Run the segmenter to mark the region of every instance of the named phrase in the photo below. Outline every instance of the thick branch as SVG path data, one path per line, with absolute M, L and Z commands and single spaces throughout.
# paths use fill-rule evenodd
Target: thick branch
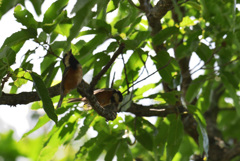
M 225 153 L 223 154 L 225 154 L 221 161 L 226 161 L 231 160 L 236 157 L 240 155 L 240 143 L 236 144 L 232 149 L 230 149 Z
M 37 101 L 40 101 L 40 99 L 37 93 L 38 92 L 22 92 L 18 94 L 9 94 L 3 93 L 1 97 L 0 98 L 0 105 L 4 105 L 16 106 L 18 104 L 26 104 Z M 49 88 L 48 89 L 50 97 L 52 97 L 56 96 L 60 94 L 60 83 L 56 85 Z
M 141 116 L 139 117 L 145 116 L 149 117 L 150 116 L 155 116 L 164 117 L 168 115 L 169 114 L 173 114 L 173 113 L 177 114 L 179 113 L 183 113 L 187 110 L 182 106 L 177 107 L 165 105 L 155 105 L 145 106 L 133 103 L 131 106 L 126 112 L 129 112 L 135 114 L 137 116 Z
M 97 100 L 95 96 L 94 97 L 93 92 L 89 84 L 87 83 L 83 80 L 82 81 L 79 85 L 77 89 L 77 90 L 82 96 L 87 98 L 89 102 L 89 103 L 96 112 L 100 115 L 104 117 L 108 120 L 114 120 L 116 117 L 116 112 L 109 109 L 110 108 L 105 109 L 101 106 L 100 105 Z
M 115 52 L 110 60 L 106 66 L 104 66 L 104 68 L 93 78 L 91 84 L 90 82 L 90 87 L 93 91 L 94 87 L 101 78 L 107 71 L 109 69 L 116 59 L 123 51 L 125 47 L 125 46 L 122 42 L 122 45 L 121 43 L 117 51 Z
M 160 19 L 165 16 L 165 15 L 169 10 L 173 9 L 173 3 L 172 1 L 174 0 L 159 0 L 157 4 L 155 5 L 151 11 L 151 14 L 156 18 Z
M 135 104 L 133 103 L 129 109 L 125 112 L 129 112 L 134 114 L 137 116 L 157 116 L 164 117 L 168 115 L 168 114 L 179 113 L 179 112 L 182 113 L 187 110 L 182 106 L 177 107 L 164 105 L 152 106 L 146 106 Z M 111 105 L 113 106 L 109 108 L 105 108 L 101 107 L 97 101 L 96 97 L 93 95 L 90 86 L 84 81 L 82 81 L 77 89 L 80 94 L 88 99 L 89 103 L 96 112 L 100 115 L 104 117 L 108 120 L 114 120 L 116 117 L 117 111 L 114 109 L 116 109 L 116 105 Z

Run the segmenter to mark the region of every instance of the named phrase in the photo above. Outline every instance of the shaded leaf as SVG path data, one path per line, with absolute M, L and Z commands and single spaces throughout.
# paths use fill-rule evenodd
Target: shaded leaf
M 58 120 L 57 115 L 55 113 L 54 107 L 52 101 L 50 97 L 47 89 L 44 83 L 39 75 L 33 72 L 31 74 L 34 84 L 34 88 L 35 87 L 39 96 L 43 103 L 43 108 L 46 113 L 50 119 L 52 119 L 57 125 Z
M 200 75 L 198 78 L 192 81 L 186 93 L 185 100 L 186 98 L 186 101 L 190 103 L 190 101 L 191 103 L 193 99 L 199 94 L 199 90 L 201 89 L 203 84 L 204 84 L 206 77 L 207 76 Z
M 44 1 L 45 0 L 36 0 L 38 1 L 34 0 L 30 0 L 30 1 L 32 4 L 38 16 L 40 16 L 41 12 L 41 7 Z
M 95 113 L 88 115 L 85 117 L 84 124 L 80 129 L 80 130 L 76 138 L 74 139 L 77 140 L 78 140 L 82 138 L 86 133 L 90 127 L 90 126 L 96 117 L 98 115 Z
M 228 80 L 232 78 L 232 76 L 229 78 L 227 78 L 227 77 L 224 72 L 222 75 L 221 73 L 221 79 L 224 85 L 228 91 L 229 94 L 233 100 L 238 116 L 240 116 L 240 105 L 239 96 L 237 94 L 236 88 L 234 88 L 233 84 L 228 81 Z
M 167 28 L 162 30 L 157 34 L 154 36 L 152 42 L 153 40 L 154 46 L 162 44 L 165 40 L 169 39 L 172 35 L 179 34 L 179 29 L 176 27 L 169 27 Z
M 80 5 L 80 9 L 73 9 L 74 11 L 76 10 L 76 14 L 74 18 L 73 19 L 74 24 L 71 29 L 70 32 L 70 34 L 67 40 L 69 44 L 76 36 L 77 36 L 79 32 L 85 24 L 86 25 L 90 20 L 90 18 L 92 15 L 93 14 L 91 10 L 92 8 L 97 2 L 96 0 L 91 0 L 93 1 L 87 1 L 89 2 L 83 1 L 78 1 L 76 6 L 74 7 L 78 7 L 78 3 Z
M 12 8 L 14 7 L 19 3 L 24 4 L 24 0 L 13 0 L 9 1 L 5 0 L 1 0 L 0 3 L 1 1 L 0 5 L 1 3 L 0 10 L 0 18 L 1 20 L 2 16 Z
M 200 58 L 202 60 L 205 62 L 207 62 L 212 55 L 212 51 L 210 50 L 208 46 L 202 43 L 201 43 L 197 49 L 196 54 L 197 52 L 197 54 Z
M 23 29 L 20 31 L 14 33 L 4 41 L 4 43 L 2 47 L 6 46 L 4 45 L 11 46 L 24 42 L 29 39 L 31 38 L 35 38 L 37 36 L 37 32 L 36 30 L 32 28 L 27 28 L 29 29 Z
M 204 125 L 198 117 L 195 117 L 196 120 L 198 124 L 198 133 L 200 134 L 199 136 L 199 140 L 200 148 L 203 153 L 204 150 L 206 157 L 208 157 L 209 145 L 208 135 L 206 129 L 206 125 Z
M 51 5 L 44 14 L 43 23 L 44 24 L 49 24 L 53 23 L 56 18 L 61 14 L 64 8 L 64 6 L 65 8 L 68 2 L 68 0 L 59 0 L 57 1 L 56 1 L 53 3 Z
M 153 57 L 152 55 L 151 57 L 154 62 L 154 64 L 155 64 L 157 68 L 161 68 L 161 70 L 159 70 L 159 73 L 164 81 L 171 84 L 173 78 L 172 73 L 172 72 L 176 72 L 175 71 L 170 61 L 169 65 L 168 63 L 171 58 L 168 53 L 168 52 L 161 50 L 163 51 L 161 51 L 155 56 Z M 165 66 L 167 67 L 164 67 Z

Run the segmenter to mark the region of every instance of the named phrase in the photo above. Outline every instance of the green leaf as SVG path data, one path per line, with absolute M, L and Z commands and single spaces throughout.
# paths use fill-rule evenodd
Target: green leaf
M 68 0 L 60 0 L 56 1 L 53 3 L 51 5 L 45 13 L 44 16 L 43 20 L 43 24 L 49 24 L 53 23 L 56 18 L 61 14 L 63 10 L 66 6 L 68 2 Z
M 202 153 L 204 151 L 207 158 L 208 156 L 209 146 L 209 142 L 207 133 L 206 128 L 206 124 L 205 126 L 197 115 L 195 115 L 195 120 L 196 120 L 198 124 L 198 129 L 199 139 L 200 149 Z
M 11 66 L 11 65 L 15 63 L 16 55 L 15 51 L 10 48 L 11 47 L 5 46 L 0 52 L 0 64 L 6 64 L 6 69 Z M 0 70 L 2 67 L 4 66 L 0 66 Z M 5 58 L 5 62 L 4 60 Z
M 38 39 L 38 41 L 41 42 L 45 42 L 47 39 L 47 33 L 43 31 L 39 34 Z
M 68 37 L 70 34 L 70 30 L 72 26 L 72 24 L 58 24 L 55 29 L 54 31 L 64 36 Z
M 183 134 L 183 125 L 181 121 L 180 117 L 178 117 L 174 114 L 170 114 L 172 115 L 168 115 L 167 119 L 168 118 L 170 122 L 169 133 L 168 131 L 167 147 L 167 161 L 172 161 L 172 160 L 174 156 L 177 152 L 180 146 L 182 140 Z
M 99 144 L 99 139 L 96 143 L 95 141 L 95 145 L 90 149 L 89 148 L 88 156 L 86 160 L 97 160 L 103 151 L 104 150 L 103 146 L 104 147 L 100 142 Z
M 107 20 L 106 19 L 106 17 L 107 13 L 106 15 L 107 6 L 110 0 L 101 0 L 103 1 L 98 1 L 97 6 L 97 19 Z
M 111 33 L 111 25 L 110 25 L 105 21 L 97 19 L 94 19 L 90 21 L 88 25 L 90 28 L 95 29 L 94 31 L 98 33 L 102 33 L 105 32 L 105 33 L 110 35 Z
M 180 34 L 179 29 L 176 27 L 167 27 L 167 28 L 160 31 L 159 33 L 154 36 L 152 41 L 153 41 L 154 46 L 162 44 L 164 41 L 170 38 L 171 38 L 172 35 Z
M 52 119 L 57 125 L 58 120 L 57 115 L 55 113 L 54 107 L 52 101 L 50 97 L 47 89 L 43 81 L 40 76 L 36 73 L 32 72 L 31 74 L 34 84 L 35 87 L 39 96 L 43 103 L 43 108 L 46 113 L 50 119 Z
M 76 5 L 75 3 L 74 7 L 71 12 L 72 14 L 77 12 L 86 6 L 89 2 L 89 0 L 82 0 L 80 1 L 76 1 Z
M 104 34 L 99 34 L 97 35 L 91 40 L 87 43 L 85 44 L 84 45 L 81 49 L 80 52 L 79 52 L 82 58 L 85 57 L 90 54 L 91 56 L 92 54 L 92 52 L 100 45 L 106 40 L 107 36 L 107 35 L 103 33 Z
M 43 28 L 42 26 L 43 30 L 47 33 L 50 33 L 56 28 L 59 23 L 65 19 L 67 19 L 67 11 L 62 11 L 56 18 L 54 21 L 55 22 L 49 23 L 47 23 L 43 24 Z
M 131 37 L 127 40 L 124 41 L 127 48 L 130 49 L 135 49 L 141 46 L 142 44 L 143 43 L 149 38 L 150 34 L 150 32 L 148 31 L 139 31 L 135 34 L 131 35 Z
M 116 23 L 114 26 L 114 28 L 116 28 L 119 34 L 120 33 L 124 32 L 125 29 L 129 27 L 129 25 L 135 21 L 139 14 L 139 11 L 134 7 L 130 5 L 122 4 L 120 8 L 118 9 L 123 10 L 128 10 L 128 12 L 123 12 L 125 11 L 119 12 L 120 15 L 118 15 L 121 19 L 117 22 Z M 125 13 L 129 14 L 127 15 L 125 15 Z M 122 18 L 123 17 L 125 18 Z
M 94 68 L 93 76 L 96 76 L 108 62 L 110 60 L 110 56 L 106 54 L 103 52 L 99 53 L 98 53 L 94 55 L 95 61 L 94 66 L 93 64 Z
M 171 105 L 175 105 L 178 100 L 179 100 L 177 96 L 181 94 L 175 91 L 170 91 L 172 92 L 159 93 L 164 100 L 169 104 Z
M 196 52 L 200 59 L 204 61 L 205 62 L 207 62 L 212 55 L 212 51 L 210 50 L 208 46 L 202 43 L 198 46 L 198 47 Z
M 134 95 L 131 91 L 130 93 L 124 96 L 123 100 L 120 104 L 119 106 L 122 112 L 127 111 L 127 109 L 131 107 L 132 101 L 132 99 Z
M 77 140 L 78 140 L 82 138 L 86 133 L 90 127 L 90 126 L 96 117 L 98 115 L 95 113 L 91 113 L 91 114 L 86 116 L 84 121 L 84 125 L 81 127 L 79 132 L 76 138 L 74 139 Z
M 120 143 L 117 153 L 117 159 L 120 161 L 133 161 L 133 157 L 131 151 L 129 147 L 126 139 L 122 139 L 121 141 L 120 139 Z
M 179 60 L 183 58 L 183 57 L 190 56 L 191 55 L 190 46 L 188 45 L 181 44 L 177 46 L 176 49 L 175 54 L 177 59 L 179 59 Z
M 172 73 L 175 72 L 175 71 L 170 61 L 169 65 L 168 62 L 169 62 L 171 58 L 168 53 L 168 52 L 161 50 L 157 55 L 153 57 L 152 55 L 151 57 L 152 59 L 157 68 L 161 68 L 161 70 L 159 70 L 159 73 L 164 81 L 170 84 L 171 84 L 172 80 L 173 80 Z M 164 67 L 165 66 L 167 67 Z
M 137 131 L 136 138 L 139 143 L 145 148 L 150 151 L 152 151 L 153 147 L 153 139 L 152 134 L 151 134 L 144 129 L 139 128 Z
M 34 127 L 34 128 L 27 132 L 22 136 L 22 139 L 26 137 L 27 136 L 40 128 L 48 122 L 49 122 L 50 119 L 49 118 L 47 115 L 45 115 L 39 118 L 37 123 Z
M 201 11 L 201 5 L 198 3 L 194 1 L 188 1 L 185 3 L 191 6 L 195 9 L 199 11 Z
M 118 143 L 113 144 L 110 149 L 111 150 L 108 150 L 106 155 L 104 159 L 106 161 L 112 161 L 114 157 L 116 154 L 116 153 L 118 150 L 120 142 L 116 142 Z
M 49 68 L 49 71 L 44 81 L 44 82 L 46 85 L 46 87 L 50 87 L 57 73 L 60 68 L 60 66 L 56 67 L 55 68 L 55 64 L 53 65 Z
M 226 77 L 229 76 L 224 74 L 227 74 L 223 72 L 223 74 L 221 74 L 221 79 L 224 85 L 228 91 L 229 94 L 233 100 L 238 116 L 240 116 L 240 104 L 239 97 L 236 90 L 237 89 L 239 88 L 235 88 L 233 84 L 228 80 L 231 79 L 235 76 L 232 76 L 231 74 L 230 78 Z
M 44 1 L 45 0 L 36 0 L 38 1 L 34 0 L 30 0 L 30 1 L 32 4 L 38 16 L 40 16 L 41 12 L 41 7 Z
M 13 0 L 9 1 L 5 0 L 1 0 L 0 3 L 1 4 L 0 9 L 0 20 L 4 14 L 8 12 L 11 8 L 15 7 L 18 3 L 24 4 L 24 0 Z
M 153 147 L 154 149 L 153 150 L 155 153 L 155 158 L 159 158 L 163 155 L 166 144 L 168 137 L 169 128 L 169 124 L 166 119 L 162 118 L 159 117 L 156 123 L 157 132 L 155 133 L 153 142 L 154 146 Z
M 203 88 L 201 96 L 203 97 L 203 100 L 201 102 L 201 107 L 202 107 L 201 111 L 205 112 L 209 107 L 212 100 L 211 101 L 212 94 L 211 96 L 213 89 L 212 90 L 213 85 L 213 81 L 208 81 L 207 83 Z
M 84 146 L 81 146 L 79 150 L 76 154 L 76 158 L 83 159 L 81 160 L 85 159 L 86 161 L 86 154 L 87 154 L 89 149 L 96 144 L 97 140 L 97 137 L 93 138 L 92 138 L 87 141 L 82 145 Z
M 41 68 L 41 72 L 43 77 L 45 77 L 45 75 L 49 72 L 50 68 L 54 67 L 56 63 L 56 57 L 51 55 L 47 55 L 49 56 L 45 56 L 44 60 L 42 61 L 40 66 Z
M 14 15 L 18 22 L 20 22 L 20 23 L 28 28 L 32 28 L 36 29 L 38 25 L 38 23 L 34 18 L 32 14 L 27 10 L 25 9 L 21 9 L 23 8 L 19 5 L 15 7 L 14 11 Z
M 0 86 L 0 97 L 2 96 L 2 86 Z M 0 78 L 0 84 L 2 84 L 2 82 Z M 1 78 L 1 77 L 0 77 Z
M 112 12 L 117 9 L 119 4 L 120 0 L 111 0 L 108 4 L 106 13 L 107 12 L 108 13 Z
M 44 147 L 42 148 L 38 158 L 38 161 L 41 161 L 52 160 L 52 159 L 58 150 L 60 146 L 64 143 L 68 142 L 72 139 L 76 129 L 77 129 L 76 117 L 72 122 L 68 122 L 62 125 L 60 128 L 55 126 L 53 128 L 48 134 L 47 141 L 45 138 L 46 142 L 44 143 Z M 66 132 L 65 135 L 59 135 L 64 133 L 63 132 L 67 131 L 65 128 L 69 129 L 68 128 L 67 123 L 71 125 L 70 129 L 71 128 L 72 128 L 71 132 Z
M 136 95 L 135 99 L 138 98 L 143 98 L 143 93 L 149 91 L 147 90 L 153 89 L 157 86 L 156 85 L 155 83 L 151 83 L 149 84 L 142 86 L 144 87 L 138 88 L 137 89 L 134 93 L 134 95 Z
M 197 79 L 193 80 L 189 86 L 188 90 L 187 90 L 185 98 L 188 103 L 189 101 L 189 103 L 193 101 L 193 100 L 199 93 L 199 91 L 202 87 L 206 79 L 206 76 L 202 75 L 200 75 Z
M 22 30 L 12 34 L 12 35 L 5 40 L 3 46 L 1 47 L 4 47 L 6 45 L 10 47 L 11 46 L 16 45 L 20 43 L 24 42 L 29 39 L 31 38 L 35 38 L 37 36 L 37 32 L 36 30 L 32 28 L 27 28 L 29 29 L 22 29 Z
M 91 10 L 92 8 L 97 2 L 96 0 L 90 0 L 92 1 L 88 1 L 88 3 L 85 3 L 84 2 L 86 1 L 81 2 L 83 3 L 84 3 L 80 10 L 75 9 L 77 10 L 77 11 L 75 17 L 73 19 L 73 24 L 74 24 L 71 29 L 70 32 L 70 34 L 67 40 L 69 44 L 77 35 L 78 35 L 80 30 L 81 30 L 83 26 L 87 24 L 91 18 L 92 14 L 93 14 Z M 79 0 L 78 3 L 81 3 Z

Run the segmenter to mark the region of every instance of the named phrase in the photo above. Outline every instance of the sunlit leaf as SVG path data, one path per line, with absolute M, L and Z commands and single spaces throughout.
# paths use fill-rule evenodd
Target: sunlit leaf
M 183 125 L 180 118 L 175 115 L 169 115 L 168 118 L 170 122 L 170 123 L 167 142 L 167 160 L 170 161 L 171 161 L 174 156 L 178 150 L 180 146 L 182 140 L 183 132 Z
M 18 22 L 23 23 L 21 24 L 29 28 L 33 28 L 36 29 L 38 25 L 38 23 L 34 18 L 32 14 L 27 10 L 25 9 L 21 9 L 23 8 L 19 5 L 15 7 L 14 11 L 14 15 Z
M 45 116 L 40 117 L 37 123 L 34 127 L 34 128 L 24 134 L 22 137 L 23 138 L 27 136 L 40 128 L 48 122 L 50 121 L 49 117 L 47 115 L 43 115 Z

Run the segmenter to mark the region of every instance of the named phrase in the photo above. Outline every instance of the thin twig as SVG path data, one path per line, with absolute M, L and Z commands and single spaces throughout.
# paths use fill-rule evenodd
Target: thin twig
M 129 94 L 129 83 L 127 73 L 126 65 L 124 59 L 123 54 L 121 54 L 122 58 L 122 60 L 124 68 L 125 79 L 126 81 L 128 92 Z
M 130 86 L 130 88 L 139 83 L 145 80 L 153 75 L 158 72 L 158 71 L 163 69 L 167 67 L 170 63 L 173 58 L 171 57 L 167 63 L 168 64 L 164 64 L 166 65 L 160 67 L 154 72 L 142 79 L 134 83 Z M 124 93 L 128 90 L 123 91 L 125 92 L 121 92 Z
M 113 77 L 111 84 L 111 88 L 113 88 L 115 77 L 115 73 L 116 75 L 115 71 Z
M 9 79 L 11 76 L 11 74 L 9 70 L 7 74 L 8 75 L 5 75 L 7 76 L 2 79 L 2 83 L 1 88 L 3 89 L 5 84 Z
M 211 59 L 212 60 L 213 57 L 214 59 L 214 55 L 219 52 L 222 47 L 218 47 L 218 48 L 214 50 L 212 54 L 206 62 L 198 69 L 191 73 L 191 75 L 195 73 L 200 70 L 204 69 L 204 65 L 205 66 L 210 63 Z M 195 67 L 199 65 L 200 64 L 201 60 L 198 64 L 198 65 L 197 65 L 192 69 L 191 70 L 192 72 L 195 68 Z M 213 68 L 209 67 L 211 68 L 209 69 L 213 69 L 216 67 L 211 67 Z
M 94 87 L 101 78 L 107 71 L 109 69 L 116 59 L 123 51 L 125 47 L 124 43 L 121 43 L 117 51 L 115 52 L 110 60 L 106 66 L 104 66 L 104 67 L 92 80 L 90 84 L 90 88 L 93 89 L 94 89 Z
M 37 43 L 47 51 L 47 53 L 52 55 L 58 58 L 62 59 L 62 58 L 55 54 L 51 48 L 51 46 L 46 42 L 43 43 L 45 44 L 42 44 L 38 41 L 35 40 L 36 44 Z M 43 45 L 46 45 L 50 48 L 46 49 L 48 48 Z

